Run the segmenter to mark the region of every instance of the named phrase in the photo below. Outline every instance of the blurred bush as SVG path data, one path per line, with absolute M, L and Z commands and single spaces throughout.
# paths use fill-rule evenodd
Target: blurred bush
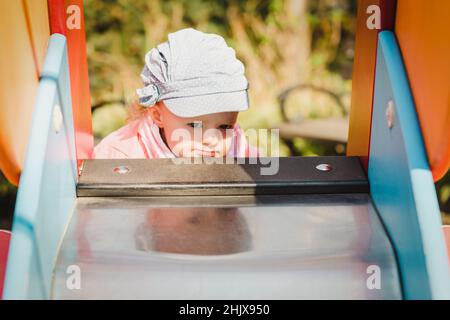
M 12 219 L 14 208 L 16 198 L 17 188 L 8 182 L 0 171 L 0 229 L 4 229 L 9 230 L 11 229 Z
M 436 189 L 441 210 L 444 224 L 449 225 L 450 225 L 450 170 L 449 170 L 443 179 L 442 179 L 437 183 L 436 184 Z

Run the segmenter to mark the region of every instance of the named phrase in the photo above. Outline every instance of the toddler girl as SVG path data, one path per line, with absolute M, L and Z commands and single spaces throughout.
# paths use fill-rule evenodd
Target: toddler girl
M 94 158 L 146 158 L 205 157 L 256 157 L 259 151 L 248 144 L 243 131 L 236 122 L 238 113 L 249 108 L 248 90 L 248 82 L 244 74 L 244 66 L 236 57 L 234 50 L 227 45 L 222 37 L 214 34 L 208 34 L 189 28 L 169 34 L 167 41 L 148 52 L 145 58 L 145 66 L 141 75 L 145 87 L 137 90 L 140 107 L 144 109 L 140 117 L 104 138 L 94 150 Z

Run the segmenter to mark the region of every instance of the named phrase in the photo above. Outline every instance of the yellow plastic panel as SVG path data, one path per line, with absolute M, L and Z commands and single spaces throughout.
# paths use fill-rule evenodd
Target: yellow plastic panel
M 28 10 L 29 18 L 31 29 L 31 33 L 34 45 L 34 50 L 36 55 L 39 73 L 42 69 L 42 65 L 44 61 L 46 51 L 47 51 L 48 40 L 50 32 L 48 12 L 47 0 L 26 0 L 26 6 Z
M 30 0 L 29 3 L 37 1 L 29 6 L 37 10 L 32 14 L 26 12 L 27 1 L 0 1 L 0 123 L 0 169 L 12 183 L 18 184 L 21 169 L 25 154 L 34 103 L 38 82 L 39 66 L 35 64 L 42 59 L 42 55 L 49 35 L 45 25 L 48 21 L 40 21 L 46 17 L 42 10 L 47 10 L 43 7 L 39 7 L 39 2 L 41 6 L 46 6 L 46 1 L 36 0 Z M 36 25 L 34 36 L 35 43 L 30 42 L 33 36 L 28 32 Z

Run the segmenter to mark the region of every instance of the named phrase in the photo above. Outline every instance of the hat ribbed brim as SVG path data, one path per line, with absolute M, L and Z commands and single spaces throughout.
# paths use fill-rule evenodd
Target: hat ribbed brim
M 238 112 L 247 110 L 249 107 L 248 91 L 246 90 L 241 91 L 222 93 L 179 98 L 165 99 L 164 103 L 172 113 L 180 117 L 193 117 L 222 112 Z

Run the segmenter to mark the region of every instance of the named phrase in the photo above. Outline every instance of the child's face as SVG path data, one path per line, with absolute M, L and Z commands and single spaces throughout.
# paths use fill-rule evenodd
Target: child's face
M 169 109 L 161 102 L 154 107 L 150 109 L 150 114 L 153 120 L 163 131 L 164 138 L 167 145 L 177 157 L 225 157 L 231 145 L 233 128 L 237 120 L 238 112 L 224 112 L 189 118 L 185 118 L 179 117 L 169 111 Z

